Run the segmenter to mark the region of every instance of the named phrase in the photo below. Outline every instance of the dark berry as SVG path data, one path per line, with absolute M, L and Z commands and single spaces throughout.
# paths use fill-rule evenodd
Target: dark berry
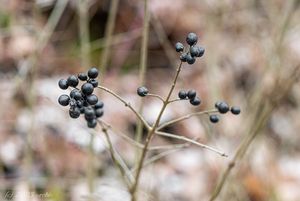
M 93 85 L 94 88 L 98 86 L 98 81 L 94 79 L 92 79 L 88 81 L 89 83 Z
M 191 46 L 190 49 L 190 53 L 192 57 L 196 57 L 200 54 L 200 50 L 199 50 L 198 46 Z
M 83 101 L 81 100 L 77 100 L 76 102 L 76 106 L 80 108 L 83 108 Z
M 94 90 L 94 88 L 92 84 L 88 83 L 84 83 L 81 88 L 83 94 L 88 95 L 92 94 Z
M 191 46 L 197 43 L 198 38 L 196 34 L 194 33 L 190 33 L 187 35 L 186 42 Z
M 232 106 L 231 109 L 231 113 L 236 115 L 240 114 L 241 111 L 239 107 L 235 106 Z
M 96 116 L 95 115 L 95 111 L 91 108 L 86 108 L 84 112 L 85 118 L 86 120 L 90 120 L 95 118 Z
M 84 81 L 85 81 L 89 78 L 88 77 L 86 73 L 79 73 L 78 76 L 79 80 Z
M 189 90 L 187 94 L 187 97 L 191 100 L 195 98 L 196 96 L 196 91 L 192 89 L 193 90 Z
M 201 101 L 199 97 L 195 97 L 195 98 L 190 100 L 190 102 L 192 105 L 197 106 L 201 104 Z
M 195 63 L 196 59 L 189 54 L 187 54 L 186 59 L 187 63 L 190 64 L 190 65 Z
M 186 53 L 182 53 L 180 57 L 180 59 L 182 62 L 186 62 L 187 60 L 187 54 Z
M 212 123 L 217 123 L 219 121 L 219 117 L 216 115 L 210 115 L 210 117 L 209 118 Z
M 68 80 L 62 79 L 60 80 L 59 80 L 58 84 L 60 88 L 64 90 L 68 88 L 69 86 L 67 81 Z
M 70 96 L 71 98 L 75 98 L 74 97 L 77 91 L 77 93 L 79 93 L 81 92 L 77 89 L 73 89 L 72 91 L 71 89 Z
M 70 108 L 69 113 L 70 117 L 76 119 L 74 118 L 78 118 L 79 117 L 81 113 L 79 108 L 77 107 L 72 107 L 74 108 Z
M 148 89 L 146 87 L 142 86 L 143 87 L 139 87 L 137 90 L 137 94 L 142 97 L 146 96 L 148 93 Z
M 95 105 L 98 101 L 98 99 L 96 95 L 92 94 L 88 96 L 87 97 L 87 102 L 91 105 Z
M 98 75 L 98 69 L 94 67 L 88 70 L 88 77 L 93 79 L 97 77 Z
M 182 52 L 184 49 L 184 47 L 182 43 L 178 42 L 175 44 L 176 53 L 177 52 Z
M 98 100 L 98 101 L 94 106 L 95 109 L 100 109 L 104 107 L 104 103 L 102 101 Z
M 205 51 L 206 50 L 202 47 L 198 47 L 198 51 L 199 49 L 198 54 L 196 57 L 202 57 L 204 55 Z
M 104 113 L 103 109 L 96 109 L 95 112 L 95 114 L 97 118 L 102 117 Z
M 95 128 L 97 124 L 97 123 L 96 119 L 92 119 L 88 121 L 87 122 L 87 126 L 90 128 Z
M 67 82 L 69 86 L 76 87 L 77 86 L 79 82 L 78 78 L 74 75 L 72 75 L 68 77 Z
M 187 96 L 187 92 L 183 90 L 180 90 L 178 93 L 178 97 L 181 99 L 186 99 Z
M 218 105 L 217 109 L 218 109 L 221 114 L 224 114 L 228 112 L 229 111 L 229 107 L 227 103 L 223 102 L 220 102 Z
M 76 105 L 77 104 L 75 99 L 71 98 L 69 103 L 70 107 L 75 107 Z
M 58 99 L 59 104 L 63 106 L 65 106 L 69 105 L 70 99 L 71 98 L 67 95 L 63 94 L 64 95 L 61 95 Z
M 218 109 L 218 108 L 221 103 L 221 101 L 217 101 L 215 104 L 215 108 Z

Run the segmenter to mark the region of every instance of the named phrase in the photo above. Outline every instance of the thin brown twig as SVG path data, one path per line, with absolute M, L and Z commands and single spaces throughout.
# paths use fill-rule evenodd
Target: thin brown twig
M 158 131 L 154 133 L 161 136 L 163 136 L 176 139 L 185 141 L 196 145 L 200 147 L 214 152 L 220 155 L 220 156 L 227 157 L 228 157 L 228 155 L 222 151 L 219 150 L 210 146 L 200 143 L 199 142 L 189 138 L 179 135 L 177 135 L 165 132 L 161 132 Z
M 115 97 L 120 101 L 134 113 L 143 123 L 147 130 L 150 130 L 151 128 L 150 126 L 146 121 L 143 116 L 139 113 L 132 107 L 130 103 L 125 100 L 120 96 L 111 90 L 105 87 L 98 85 L 100 86 L 96 87 L 107 92 Z
M 162 129 L 172 124 L 177 123 L 184 120 L 188 119 L 194 116 L 199 116 L 207 114 L 216 113 L 219 111 L 215 109 L 213 109 L 211 110 L 203 111 L 199 112 L 191 113 L 175 119 L 169 121 L 162 124 L 156 129 L 157 131 Z

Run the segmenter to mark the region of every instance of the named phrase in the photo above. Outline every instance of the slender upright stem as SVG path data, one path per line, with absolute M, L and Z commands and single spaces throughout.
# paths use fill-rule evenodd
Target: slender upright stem
M 131 189 L 131 193 L 132 197 L 131 199 L 132 201 L 136 201 L 136 193 L 139 183 L 140 176 L 141 172 L 145 159 L 147 151 L 151 141 L 156 129 L 160 122 L 162 116 L 169 102 L 171 96 L 176 85 L 177 80 L 182 67 L 182 63 L 181 61 L 177 69 L 176 74 L 171 87 L 167 96 L 165 100 L 164 101 L 163 105 L 155 122 L 151 129 L 148 132 L 146 139 L 144 148 L 142 151 L 137 168 L 135 179 L 135 182 Z
M 110 55 L 111 53 L 111 45 L 113 41 L 113 32 L 114 30 L 117 13 L 118 8 L 119 0 L 112 0 L 110 6 L 109 14 L 105 30 L 105 45 L 101 58 L 101 63 L 100 67 L 103 75 L 104 73 L 105 75 L 107 68 L 108 64 Z
M 139 82 L 140 86 L 146 85 L 145 84 L 145 78 L 147 67 L 148 49 L 149 31 L 149 27 L 150 15 L 148 7 L 148 0 L 144 0 L 144 11 L 143 28 L 142 41 L 140 59 L 139 78 Z M 143 128 L 143 124 L 138 118 L 137 122 L 137 126 L 135 136 L 135 141 L 140 142 L 142 138 Z M 141 99 L 140 105 L 139 106 L 138 111 L 141 115 L 143 113 L 144 99 Z M 140 153 L 140 149 L 136 149 L 136 163 L 138 163 L 138 158 Z

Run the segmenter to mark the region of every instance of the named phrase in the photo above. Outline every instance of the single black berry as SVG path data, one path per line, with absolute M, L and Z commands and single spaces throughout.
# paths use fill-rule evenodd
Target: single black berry
M 67 82 L 69 86 L 76 87 L 78 85 L 79 81 L 77 77 L 78 76 L 72 75 L 68 77 Z
M 193 90 L 189 90 L 187 94 L 187 97 L 191 100 L 195 98 L 197 93 L 196 92 L 196 91 L 192 89 Z
M 79 108 L 83 108 L 83 101 L 81 100 L 77 100 L 76 102 L 76 106 Z
M 87 126 L 90 128 L 95 128 L 97 124 L 97 123 L 96 119 L 92 119 L 88 121 L 87 122 Z
M 180 90 L 178 93 L 178 97 L 181 99 L 186 99 L 187 95 L 187 92 L 184 90 Z
M 77 77 L 80 79 L 78 80 L 85 81 L 89 78 L 88 77 L 86 73 L 79 73 Z
M 218 105 L 217 109 L 218 109 L 221 114 L 224 114 L 228 112 L 229 111 L 229 107 L 227 103 L 225 102 L 220 102 Z
M 89 83 L 93 85 L 94 88 L 98 86 L 98 81 L 94 79 L 92 79 L 88 81 Z
M 202 57 L 204 55 L 205 51 L 206 50 L 202 47 L 198 47 L 198 51 L 199 49 L 198 54 L 196 57 Z
M 63 94 L 64 95 L 61 95 L 58 99 L 59 104 L 63 106 L 65 106 L 69 105 L 70 99 L 71 98 L 67 95 Z
M 219 117 L 218 116 L 213 114 L 212 116 L 211 114 L 209 118 L 212 123 L 217 123 L 219 121 Z
M 79 108 L 77 107 L 72 107 L 74 108 L 70 108 L 69 113 L 70 117 L 76 119 L 74 118 L 78 118 L 79 117 L 81 113 Z
M 239 107 L 235 106 L 232 106 L 231 109 L 231 113 L 236 115 L 240 114 L 241 111 Z
M 98 101 L 94 106 L 95 109 L 100 109 L 104 107 L 104 103 L 100 100 L 98 100 Z
M 91 105 L 95 105 L 98 101 L 98 99 L 96 95 L 92 94 L 88 96 L 87 97 L 87 102 Z
M 95 112 L 92 108 L 85 108 L 84 115 L 85 115 L 85 119 L 88 120 L 94 119 L 96 117 Z
M 182 53 L 180 57 L 180 59 L 182 62 L 186 62 L 187 60 L 187 54 L 186 53 Z
M 176 53 L 177 52 L 182 52 L 184 49 L 184 47 L 182 43 L 178 42 L 175 44 Z
M 200 54 L 200 50 L 198 46 L 191 46 L 190 49 L 190 53 L 192 57 L 196 57 Z
M 104 113 L 103 109 L 96 109 L 95 112 L 95 114 L 97 118 L 102 117 Z
M 218 109 L 218 108 L 221 103 L 221 101 L 217 101 L 215 104 L 215 108 Z
M 68 80 L 62 79 L 60 80 L 59 80 L 58 84 L 60 88 L 64 90 L 68 88 L 69 86 L 67 81 Z
M 186 59 L 187 63 L 191 65 L 192 64 L 194 64 L 196 60 L 194 56 L 193 58 L 190 54 L 187 54 Z
M 195 97 L 194 99 L 190 99 L 190 103 L 195 106 L 197 106 L 201 104 L 201 101 L 199 97 Z
M 142 97 L 146 96 L 148 93 L 148 89 L 146 87 L 142 86 L 143 87 L 139 87 L 137 90 L 137 94 Z
M 197 43 L 198 38 L 196 34 L 194 33 L 190 33 L 187 35 L 186 42 L 191 46 Z
M 83 94 L 88 95 L 92 94 L 94 90 L 94 88 L 92 84 L 88 83 L 84 83 L 81 88 Z
M 94 67 L 88 70 L 88 77 L 92 79 L 96 78 L 98 75 L 98 69 Z
M 81 92 L 77 89 L 73 89 L 72 91 L 71 89 L 70 96 L 71 98 L 75 98 L 74 97 L 77 91 L 77 93 L 79 93 Z

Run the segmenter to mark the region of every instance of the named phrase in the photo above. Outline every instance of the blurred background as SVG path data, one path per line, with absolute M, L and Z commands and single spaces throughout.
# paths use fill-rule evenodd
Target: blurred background
M 161 120 L 166 121 L 189 113 L 213 108 L 216 101 L 221 100 L 241 107 L 242 113 L 238 116 L 230 114 L 222 115 L 219 124 L 210 124 L 208 116 L 194 117 L 166 128 L 170 132 L 192 138 L 198 137 L 200 142 L 217 148 L 228 154 L 228 158 L 221 157 L 215 153 L 193 146 L 174 151 L 144 169 L 141 182 L 142 200 L 165 201 L 191 201 L 208 200 L 230 160 L 236 159 L 236 163 L 217 200 L 272 201 L 300 201 L 300 195 L 300 92 L 299 77 L 300 53 L 300 0 L 248 0 L 244 1 L 230 0 L 148 0 L 149 35 L 145 83 L 150 92 L 166 96 L 179 61 L 179 56 L 174 49 L 174 44 L 178 41 L 185 43 L 185 37 L 190 32 L 195 32 L 199 37 L 198 44 L 206 48 L 205 55 L 193 65 L 184 65 L 173 98 L 182 89 L 196 89 L 202 100 L 201 107 L 195 107 L 184 101 L 171 104 Z M 113 165 L 101 127 L 95 132 L 88 129 L 83 118 L 74 120 L 68 117 L 68 110 L 57 103 L 58 95 L 65 93 L 57 85 L 58 80 L 80 72 L 84 72 L 92 66 L 97 66 L 101 71 L 99 82 L 118 93 L 138 109 L 142 99 L 136 95 L 136 89 L 141 83 L 141 49 L 145 11 L 143 0 L 0 0 L 0 200 L 33 201 L 71 201 L 88 200 L 91 193 L 94 200 L 109 201 L 129 201 L 129 196 L 117 170 Z M 136 148 L 119 136 L 121 132 L 134 140 L 137 125 L 135 116 L 122 104 L 109 94 L 98 90 L 97 94 L 105 104 L 104 120 L 115 129 L 109 133 L 114 146 L 130 167 L 134 166 Z M 143 113 L 148 122 L 153 123 L 162 104 L 157 99 L 145 98 Z M 155 136 L 153 145 L 169 145 L 183 142 Z

